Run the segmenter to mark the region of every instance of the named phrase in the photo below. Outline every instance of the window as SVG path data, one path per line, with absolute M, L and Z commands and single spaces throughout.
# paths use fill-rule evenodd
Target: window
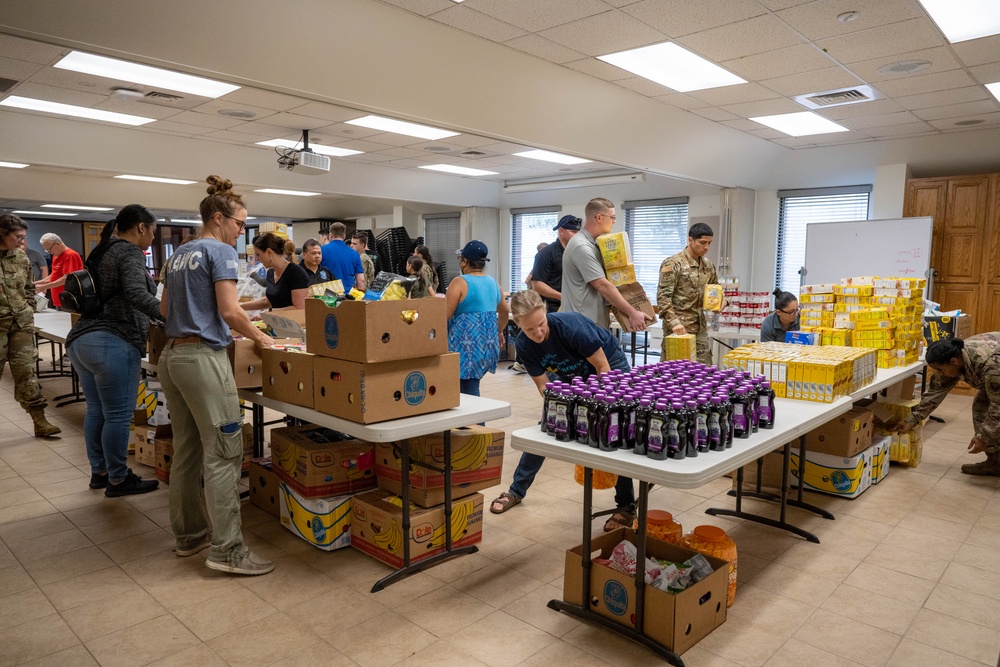
M 775 277 L 775 286 L 782 290 L 797 293 L 801 284 L 800 270 L 805 260 L 807 226 L 812 223 L 851 221 L 868 219 L 871 185 L 799 190 L 787 190 L 777 192 L 780 200 L 777 241 L 777 257 Z
M 625 230 L 628 234 L 633 263 L 635 267 L 637 280 L 642 286 L 651 301 L 655 301 L 659 277 L 659 270 L 663 260 L 681 251 L 687 245 L 688 215 L 688 197 L 666 199 L 635 201 L 626 201 L 623 206 L 625 213 Z
M 425 242 L 435 265 L 445 264 L 439 272 L 439 291 L 443 293 L 451 279 L 460 274 L 457 257 L 454 252 L 461 248 L 460 213 L 455 212 L 444 214 L 424 216 L 425 228 L 424 232 Z
M 524 280 L 533 267 L 538 244 L 554 242 L 556 234 L 553 230 L 559 220 L 561 207 L 552 207 L 511 209 L 512 237 L 510 283 L 510 292 L 525 290 Z

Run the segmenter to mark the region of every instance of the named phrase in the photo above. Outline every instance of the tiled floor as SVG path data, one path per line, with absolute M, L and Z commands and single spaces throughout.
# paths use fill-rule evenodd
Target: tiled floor
M 207 570 L 197 558 L 177 559 L 168 525 L 166 488 L 137 498 L 111 499 L 87 488 L 89 473 L 81 432 L 83 405 L 49 410 L 65 432 L 57 441 L 31 438 L 31 423 L 14 400 L 9 372 L 0 383 L 0 665 L 226 665 L 446 666 L 665 665 L 641 647 L 546 608 L 545 602 L 561 595 L 563 551 L 579 543 L 580 494 L 569 465 L 548 461 L 522 505 L 499 517 L 487 513 L 480 552 L 423 572 L 374 595 L 371 586 L 388 568 L 351 548 L 326 554 L 297 539 L 269 515 L 248 504 L 243 508 L 244 532 L 253 548 L 278 561 L 275 573 L 259 578 L 233 577 Z M 1000 580 L 994 560 L 1000 547 L 1000 480 L 962 476 L 957 466 L 978 458 L 964 454 L 971 433 L 970 398 L 953 396 L 938 411 L 948 424 L 929 424 L 923 464 L 914 470 L 894 467 L 886 480 L 855 501 L 812 496 L 838 516 L 832 522 L 792 509 L 791 520 L 819 534 L 820 546 L 763 526 L 705 515 L 707 506 L 732 506 L 727 478 L 690 491 L 656 489 L 650 506 L 670 510 L 686 528 L 710 522 L 729 530 L 740 550 L 738 595 L 726 623 L 682 656 L 691 667 L 828 666 L 958 667 L 996 664 L 1000 647 Z M 505 369 L 483 381 L 483 394 L 513 402 L 513 417 L 491 424 L 509 431 L 535 422 L 540 402 L 530 379 Z M 65 380 L 42 380 L 48 395 L 66 391 Z M 505 482 L 509 481 L 519 453 L 507 451 Z M 610 507 L 611 491 L 598 492 L 597 503 Z

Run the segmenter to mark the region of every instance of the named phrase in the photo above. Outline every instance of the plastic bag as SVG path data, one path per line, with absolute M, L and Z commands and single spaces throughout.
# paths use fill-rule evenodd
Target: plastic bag
M 410 292 L 417 281 L 417 276 L 403 276 L 383 271 L 375 277 L 365 293 L 364 298 L 369 301 L 392 300 L 402 300 L 408 298 Z
M 719 312 L 721 310 L 724 299 L 724 294 L 722 285 L 718 284 L 706 284 L 704 292 L 703 303 L 703 310 Z

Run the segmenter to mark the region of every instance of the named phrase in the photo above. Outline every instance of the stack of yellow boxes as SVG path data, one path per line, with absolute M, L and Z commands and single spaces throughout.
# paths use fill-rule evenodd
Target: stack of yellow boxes
M 637 282 L 635 267 L 631 260 L 630 246 L 628 237 L 625 232 L 603 234 L 596 239 L 601 252 L 607 279 L 616 287 Z
M 851 346 L 851 327 L 846 325 L 843 319 L 839 317 L 837 307 L 841 297 L 841 286 L 836 284 L 822 284 L 820 285 L 809 285 L 801 287 L 800 304 L 800 330 L 804 332 L 812 332 L 820 334 L 820 345 Z
M 906 433 L 894 433 L 884 425 L 877 425 L 875 430 L 878 434 L 891 436 L 889 451 L 889 460 L 906 466 L 915 467 L 920 463 L 922 456 L 923 424 L 922 422 Z M 894 399 L 886 397 L 879 397 L 878 404 L 892 412 L 892 416 L 887 423 L 893 425 L 907 420 L 915 407 L 919 404 L 919 400 L 909 399 Z
M 876 354 L 874 350 L 869 350 L 835 346 L 823 347 L 770 342 L 742 346 L 733 350 L 722 359 L 723 368 L 735 368 L 756 375 L 761 374 L 767 378 L 778 397 L 830 403 L 841 397 L 855 392 L 873 381 L 876 373 Z
M 697 360 L 696 339 L 695 334 L 683 334 L 681 335 L 671 334 L 664 338 L 665 344 L 665 355 L 663 360 L 689 360 L 693 361 Z

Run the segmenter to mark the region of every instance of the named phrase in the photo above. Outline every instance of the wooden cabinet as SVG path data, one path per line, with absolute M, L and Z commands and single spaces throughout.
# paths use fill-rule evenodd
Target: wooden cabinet
M 904 204 L 904 217 L 932 216 L 934 220 L 932 237 L 931 266 L 937 271 L 932 298 L 948 310 L 960 309 L 972 315 L 976 332 L 1000 330 L 1000 237 L 1000 173 L 940 178 L 913 179 L 907 182 Z

